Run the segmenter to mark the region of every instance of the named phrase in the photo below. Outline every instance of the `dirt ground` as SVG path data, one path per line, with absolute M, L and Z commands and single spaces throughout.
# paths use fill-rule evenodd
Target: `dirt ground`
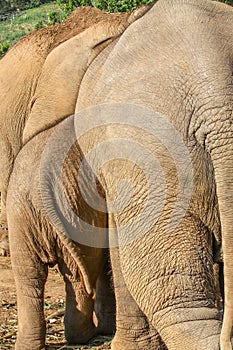
M 63 320 L 65 299 L 64 284 L 61 276 L 59 272 L 56 268 L 50 269 L 48 280 L 46 284 L 45 299 L 45 315 L 47 322 L 47 339 L 46 337 L 47 350 L 53 350 L 78 349 L 82 350 L 86 349 L 101 350 L 99 349 L 109 350 L 110 346 L 111 338 L 107 337 L 100 337 L 93 339 L 87 346 L 67 346 L 65 342 Z M 0 257 L 0 350 L 12 349 L 16 338 L 17 324 L 17 307 L 15 286 L 9 257 Z

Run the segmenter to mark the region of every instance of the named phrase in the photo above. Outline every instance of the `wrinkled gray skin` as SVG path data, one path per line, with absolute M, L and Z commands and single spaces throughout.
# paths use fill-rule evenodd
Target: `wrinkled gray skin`
M 233 9 L 225 5 L 203 0 L 160 0 L 151 10 L 126 30 L 104 63 L 104 57 L 98 59 L 88 70 L 83 80 L 77 101 L 76 112 L 97 104 L 121 102 L 138 104 L 159 112 L 178 130 L 184 143 L 189 150 L 193 163 L 194 178 L 192 195 L 189 208 L 177 228 L 167 235 L 164 230 L 173 205 L 175 172 L 173 163 L 164 150 L 159 150 L 158 158 L 162 161 L 168 194 L 164 211 L 154 226 L 146 235 L 130 244 L 112 250 L 112 262 L 117 303 L 117 330 L 112 346 L 112 350 L 133 349 L 161 349 L 161 346 L 153 342 L 154 332 L 150 333 L 151 326 L 158 331 L 168 349 L 213 350 L 228 350 L 232 349 L 230 338 L 233 320 L 233 235 L 232 231 L 233 223 L 233 142 Z M 146 187 L 137 168 L 123 165 L 119 160 L 105 166 L 102 175 L 107 198 L 113 199 L 117 196 L 114 190 L 119 179 L 130 177 L 136 189 L 135 200 L 131 206 L 111 218 L 117 229 L 138 214 L 139 204 L 145 202 Z M 215 298 L 212 245 L 213 239 L 222 243 L 224 262 L 225 306 L 223 326 L 214 304 Z M 108 126 L 105 132 L 105 139 L 115 137 L 117 128 Z M 118 136 L 133 137 L 133 133 L 127 127 L 124 135 L 124 128 Z M 143 145 L 143 134 L 134 137 Z M 158 196 L 153 199 L 159 205 L 162 198 Z M 153 151 L 153 141 L 147 136 L 149 144 Z M 99 79 L 95 79 L 96 74 L 100 68 Z M 154 152 L 158 145 L 154 142 Z M 122 238 L 118 229 L 118 239 Z M 86 147 L 83 142 L 82 151 Z

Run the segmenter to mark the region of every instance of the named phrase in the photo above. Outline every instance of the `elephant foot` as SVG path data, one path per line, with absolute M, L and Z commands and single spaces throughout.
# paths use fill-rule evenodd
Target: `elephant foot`
M 8 230 L 4 226 L 0 224 L 0 256 L 9 256 L 10 254 L 9 245 L 8 234 Z
M 90 340 L 96 336 L 96 328 L 93 322 L 92 323 L 91 312 L 89 316 L 89 310 L 86 309 L 86 314 L 76 309 L 76 311 L 71 309 L 71 305 L 67 305 L 69 306 L 67 310 L 66 308 L 65 318 L 64 316 L 65 332 L 65 337 L 69 345 L 70 344 L 87 344 Z M 86 300 L 86 304 L 83 306 L 88 306 L 88 300 Z M 74 307 L 75 309 L 75 304 Z
M 95 337 L 96 337 L 96 331 L 93 327 L 93 329 L 87 330 L 81 334 L 76 334 L 68 331 L 65 333 L 65 337 L 67 341 L 68 344 L 72 345 L 76 344 L 80 344 L 84 345 L 88 343 L 89 341 Z

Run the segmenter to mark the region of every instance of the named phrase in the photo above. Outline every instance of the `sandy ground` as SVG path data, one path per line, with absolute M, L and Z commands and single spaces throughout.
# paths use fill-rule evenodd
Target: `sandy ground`
M 47 335 L 46 342 L 48 350 L 63 349 L 92 349 L 99 350 L 101 349 L 110 350 L 110 338 L 106 337 L 100 337 L 93 339 L 87 346 L 67 346 L 65 340 L 64 335 L 63 316 L 65 295 L 64 288 L 64 284 L 61 276 L 59 272 L 56 268 L 50 269 L 50 271 L 47 283 L 46 282 L 45 301 L 45 314 L 47 322 Z M 15 340 L 17 328 L 17 309 L 15 285 L 10 263 L 10 258 L 4 257 L 0 257 L 0 350 L 13 349 Z

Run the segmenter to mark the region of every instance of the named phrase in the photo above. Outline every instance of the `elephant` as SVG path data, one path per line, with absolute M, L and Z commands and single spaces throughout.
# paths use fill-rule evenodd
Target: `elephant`
M 0 117 L 0 145 L 1 149 L 0 162 L 1 171 L 0 176 L 1 210 L 0 222 L 2 229 L 0 232 L 0 255 L 7 255 L 9 251 L 6 232 L 7 228 L 7 223 L 5 207 L 9 178 L 12 171 L 15 159 L 23 144 L 23 134 L 26 122 L 31 112 L 33 104 L 40 100 L 37 95 L 42 92 L 36 91 L 38 83 L 40 81 L 41 90 L 45 81 L 42 80 L 46 77 L 46 69 L 55 70 L 53 64 L 57 65 L 57 69 L 53 72 L 53 77 L 58 83 L 57 74 L 61 76 L 62 62 L 59 62 L 58 51 L 54 50 L 60 45 L 73 38 L 73 46 L 78 52 L 80 45 L 84 45 L 83 49 L 86 54 L 86 59 L 80 60 L 80 69 L 73 80 L 73 85 L 80 80 L 85 71 L 86 67 L 103 48 L 109 42 L 121 31 L 144 12 L 145 8 L 140 9 L 131 14 L 126 13 L 122 14 L 107 14 L 94 7 L 78 7 L 67 20 L 59 24 L 40 29 L 23 38 L 11 48 L 9 52 L 0 60 L 0 92 L 1 96 Z M 49 122 L 51 125 L 57 121 L 74 112 L 74 100 L 68 105 L 68 99 L 66 104 L 52 118 Z M 74 99 L 76 92 L 71 84 L 72 77 L 68 74 L 66 78 L 71 80 L 66 86 L 68 95 L 70 93 L 69 101 Z M 50 93 L 54 95 L 52 81 L 50 79 Z M 106 24 L 106 31 L 101 33 L 101 27 Z M 62 91 L 62 81 L 60 81 L 60 91 Z M 97 32 L 93 37 L 91 36 L 97 28 Z M 46 60 L 47 57 L 51 52 L 50 59 Z M 109 23 L 112 23 L 112 29 L 109 28 Z M 50 114 L 54 106 L 50 106 Z M 67 50 L 70 44 L 67 42 Z M 51 117 L 47 113 L 46 118 Z M 87 38 L 90 37 L 90 43 Z
M 3 165 L 0 182 L 1 186 L 3 216 L 6 212 L 8 226 L 12 267 L 16 283 L 18 316 L 18 333 L 15 349 L 45 349 L 45 323 L 43 311 L 43 294 L 49 267 L 57 264 L 64 278 L 66 289 L 65 334 L 68 343 L 84 343 L 97 334 L 113 333 L 115 326 L 115 300 L 111 285 L 111 278 L 109 274 L 108 251 L 103 247 L 90 247 L 73 240 L 51 224 L 49 214 L 45 211 L 40 188 L 40 165 L 46 143 L 54 128 L 74 112 L 79 87 L 87 69 L 108 46 L 113 47 L 124 30 L 133 22 L 142 16 L 149 8 L 143 7 L 130 14 L 108 14 L 92 8 L 79 8 L 64 24 L 33 33 L 15 45 L 0 62 L 2 103 L 1 108 L 1 129 L 0 141 L 2 149 L 1 160 Z M 65 173 L 66 193 L 71 205 L 84 219 L 92 224 L 96 223 L 106 231 L 107 221 L 107 213 L 96 213 L 83 201 L 79 191 L 75 187 L 75 169 L 68 159 Z M 75 150 L 75 158 L 82 162 L 83 158 L 77 146 Z M 81 26 L 75 27 L 76 20 Z M 73 190 L 76 196 L 73 201 Z M 52 177 L 56 183 L 56 175 Z M 100 184 L 99 191 L 103 192 Z
M 32 141 L 25 145 L 16 158 L 14 168 L 10 180 L 6 206 L 9 229 L 9 237 L 12 268 L 16 286 L 17 297 L 18 331 L 15 349 L 45 349 L 45 340 L 46 326 L 44 316 L 44 288 L 48 273 L 48 268 L 57 265 L 64 279 L 66 294 L 66 304 L 64 321 L 65 327 L 65 337 L 70 344 L 84 344 L 98 334 L 112 334 L 115 329 L 115 304 L 114 293 L 111 286 L 111 277 L 109 273 L 108 251 L 104 249 L 85 246 L 77 243 L 57 230 L 51 223 L 48 216 L 43 208 L 38 184 L 40 176 L 39 170 L 40 166 L 41 151 L 47 138 L 52 132 L 53 128 L 45 131 L 34 137 Z M 99 225 L 105 226 L 106 215 L 96 217 L 83 201 L 71 202 L 81 215 L 94 222 L 98 221 Z M 71 177 L 66 169 L 67 193 L 68 197 L 72 193 L 75 181 L 74 173 Z M 28 167 L 28 161 L 32 161 L 31 154 L 35 165 Z M 67 167 L 70 171 L 70 162 L 68 158 Z M 20 190 L 17 188 L 20 176 Z M 76 190 L 77 198 L 80 197 Z
M 111 349 L 160 349 L 162 345 L 155 345 L 149 331 L 151 326 L 158 333 L 168 349 L 215 349 L 232 350 L 231 335 L 233 318 L 232 279 L 233 262 L 232 258 L 233 178 L 232 164 L 233 156 L 233 122 L 232 118 L 233 98 L 233 40 L 233 11 L 230 6 L 206 0 L 159 0 L 148 12 L 126 30 L 104 63 L 100 57 L 88 70 L 82 82 L 77 99 L 76 114 L 86 112 L 94 126 L 94 115 L 100 115 L 105 131 L 101 130 L 102 137 L 108 146 L 105 151 L 113 154 L 111 162 L 104 163 L 100 171 L 95 162 L 102 164 L 103 151 L 98 153 L 98 130 L 92 137 L 91 145 L 81 137 L 79 143 L 84 154 L 89 154 L 91 148 L 96 149 L 93 171 L 98 174 L 105 191 L 108 203 L 119 200 L 123 207 L 121 211 L 114 210 L 109 216 L 109 227 L 115 227 L 118 243 L 110 249 L 117 308 L 117 329 Z M 225 301 L 223 323 L 214 303 L 215 295 L 213 268 L 213 244 L 223 249 Z M 156 155 L 161 167 L 144 162 L 145 173 L 151 181 L 147 179 L 139 165 L 147 153 L 140 154 L 131 147 L 134 161 L 129 156 L 126 145 L 123 151 L 116 153 L 117 143 L 112 141 L 118 138 L 122 141 L 131 140 L 148 150 Z M 125 178 L 130 180 L 133 193 L 130 205 L 124 197 L 129 185 L 123 188 L 116 185 Z M 180 205 L 181 217 L 175 207 L 181 196 L 183 200 Z M 147 210 L 147 199 L 150 194 L 152 199 Z M 139 214 L 145 211 L 144 222 Z M 183 175 L 184 180 L 178 188 Z
M 52 148 L 48 148 L 43 163 L 43 179 L 44 207 L 53 211 L 52 222 L 63 228 L 64 234 L 73 236 L 76 228 L 78 242 L 81 218 L 75 221 L 59 191 L 54 190 L 54 177 L 62 171 L 60 160 L 56 166 L 56 155 L 70 147 L 69 138 L 76 149 L 67 176 L 78 172 L 79 165 L 84 176 L 79 177 L 72 194 L 66 196 L 72 203 L 74 213 L 78 212 L 76 204 L 81 193 L 85 200 L 95 198 L 93 205 L 98 214 L 107 210 L 107 224 L 116 303 L 116 333 L 112 343 L 112 350 L 163 349 L 200 350 L 232 350 L 231 335 L 233 320 L 232 281 L 232 223 L 233 211 L 232 206 L 233 190 L 232 186 L 233 134 L 232 109 L 233 105 L 232 54 L 233 11 L 230 6 L 207 0 L 160 0 L 125 30 L 118 39 L 106 47 L 89 66 L 79 86 L 74 116 L 65 119 L 44 143 L 54 146 L 54 153 L 48 153 Z M 213 246 L 222 251 L 224 264 L 224 313 L 223 320 L 215 305 L 216 294 L 213 269 L 214 259 Z M 16 200 L 11 198 L 19 185 L 18 167 L 36 146 L 36 138 L 31 138 L 18 161 L 13 178 L 15 183 L 8 200 L 9 209 Z M 99 194 L 99 204 L 93 192 L 94 182 Z M 102 206 L 101 197 L 105 198 L 105 210 Z M 81 164 L 80 155 L 86 165 Z

